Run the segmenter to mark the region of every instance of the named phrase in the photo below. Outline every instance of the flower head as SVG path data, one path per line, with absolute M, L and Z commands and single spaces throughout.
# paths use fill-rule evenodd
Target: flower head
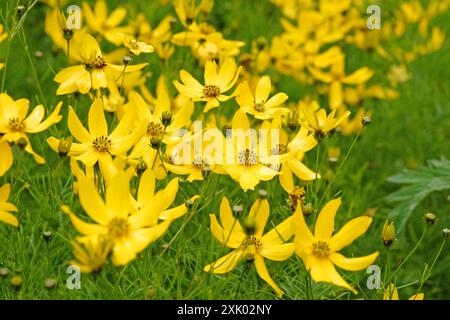
M 232 97 L 224 94 L 235 85 L 242 67 L 238 68 L 234 60 L 228 57 L 220 67 L 218 72 L 217 62 L 210 60 L 206 62 L 204 74 L 204 85 L 201 84 L 188 73 L 184 70 L 180 70 L 180 78 L 182 83 L 175 80 L 174 84 L 178 91 L 183 95 L 190 98 L 194 101 L 205 101 L 206 105 L 204 111 L 205 112 L 209 111 L 210 109 L 218 107 L 220 103 L 228 100 Z
M 269 203 L 267 199 L 260 199 L 255 202 L 250 210 L 245 228 L 233 215 L 228 199 L 225 196 L 222 200 L 220 208 L 220 225 L 215 215 L 210 215 L 211 224 L 210 228 L 214 237 L 226 247 L 234 249 L 232 252 L 222 257 L 215 262 L 205 266 L 204 271 L 220 274 L 226 273 L 232 271 L 242 259 L 254 262 L 258 275 L 272 287 L 278 297 L 282 296 L 283 292 L 272 279 L 265 265 L 264 258 L 277 261 L 283 261 L 288 259 L 292 254 L 294 250 L 294 244 L 286 242 L 293 236 L 293 231 L 292 217 L 289 217 L 270 231 L 264 234 L 264 230 L 270 213 Z
M 356 293 L 356 291 L 351 285 L 346 282 L 336 270 L 335 265 L 345 270 L 352 271 L 363 270 L 373 263 L 378 255 L 378 251 L 366 256 L 355 258 L 348 258 L 339 253 L 341 249 L 347 246 L 360 236 L 366 232 L 372 222 L 372 218 L 365 216 L 358 217 L 351 220 L 342 227 L 338 232 L 333 235 L 335 215 L 341 203 L 340 198 L 329 201 L 322 209 L 317 218 L 314 233 L 312 233 L 306 224 L 305 219 L 300 206 L 297 206 L 297 210 L 294 214 L 294 219 L 296 226 L 296 234 L 295 241 L 296 253 L 303 261 L 313 280 L 317 282 L 328 282 L 343 287 Z

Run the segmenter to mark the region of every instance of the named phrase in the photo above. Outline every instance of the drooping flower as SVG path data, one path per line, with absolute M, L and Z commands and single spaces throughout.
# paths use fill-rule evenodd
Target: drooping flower
M 395 285 L 396 284 L 390 283 L 386 289 L 383 296 L 383 300 L 399 300 L 398 290 L 397 289 Z M 419 293 L 410 297 L 408 300 L 424 300 L 424 293 Z
M 357 271 L 365 269 L 374 262 L 378 255 L 378 251 L 366 256 L 354 258 L 348 258 L 339 253 L 341 249 L 347 246 L 360 236 L 366 232 L 372 222 L 372 218 L 367 216 L 362 216 L 352 219 L 341 228 L 338 232 L 333 235 L 335 215 L 341 203 L 340 198 L 329 201 L 322 209 L 317 218 L 315 226 L 314 233 L 312 233 L 306 223 L 300 206 L 298 206 L 294 215 L 294 219 L 296 227 L 296 235 L 295 240 L 296 254 L 302 259 L 305 266 L 314 281 L 319 282 L 326 282 L 349 289 L 356 294 L 356 290 L 343 279 L 334 266 L 350 271 Z
M 225 60 L 218 70 L 217 63 L 211 60 L 207 61 L 205 66 L 204 77 L 205 85 L 201 84 L 188 73 L 184 70 L 180 70 L 180 75 L 181 83 L 176 80 L 174 81 L 174 85 L 180 93 L 190 98 L 194 101 L 206 101 L 204 112 L 208 111 L 219 106 L 221 101 L 223 102 L 228 100 L 233 96 L 225 95 L 235 84 L 236 82 L 242 67 L 238 68 L 234 60 L 230 58 Z
M 130 192 L 130 174 L 126 172 L 118 172 L 107 185 L 105 199 L 100 196 L 93 181 L 83 178 L 79 179 L 79 198 L 82 207 L 94 223 L 89 223 L 82 220 L 66 206 L 61 207 L 69 216 L 74 226 L 84 237 L 101 236 L 112 243 L 111 248 L 111 257 L 113 265 L 124 265 L 135 259 L 137 254 L 163 235 L 173 221 L 174 216 L 166 214 L 166 220 L 159 221 L 162 213 L 174 200 L 177 189 L 177 181 L 170 183 L 167 188 L 158 193 L 157 197 L 151 196 L 139 212 L 135 212 L 134 201 Z
M 287 260 L 292 254 L 294 250 L 294 245 L 288 242 L 293 235 L 293 229 L 292 216 L 285 220 L 270 231 L 264 234 L 264 230 L 270 213 L 269 202 L 265 199 L 258 199 L 253 205 L 250 210 L 245 227 L 233 216 L 228 199 L 225 196 L 222 200 L 220 208 L 220 225 L 215 215 L 210 214 L 211 226 L 210 226 L 213 236 L 226 247 L 233 249 L 233 251 L 222 257 L 215 262 L 205 266 L 204 271 L 214 273 L 221 274 L 229 272 L 233 270 L 241 260 L 253 261 L 259 276 L 272 287 L 278 297 L 282 298 L 283 292 L 273 280 L 267 270 L 264 259 L 279 261 Z

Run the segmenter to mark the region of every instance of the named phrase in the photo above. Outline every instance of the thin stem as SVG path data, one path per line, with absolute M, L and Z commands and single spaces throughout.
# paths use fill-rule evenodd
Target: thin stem
M 24 48 L 31 68 L 33 79 L 41 97 L 42 101 L 46 106 L 46 101 L 45 96 L 42 89 L 37 72 L 32 58 L 31 55 L 28 44 L 26 34 L 23 28 L 21 30 L 21 37 L 22 43 Z
M 394 271 L 392 275 L 388 278 L 388 280 L 384 285 L 384 287 L 386 283 L 390 283 L 397 273 L 409 259 L 412 255 L 417 249 L 420 245 L 424 239 L 427 233 L 428 229 L 428 224 L 424 229 L 424 230 L 420 238 L 414 247 L 407 256 L 401 263 Z
M 446 239 L 444 239 L 429 269 L 427 269 L 427 274 L 421 282 L 419 287 L 417 291 L 417 295 L 421 290 L 424 284 L 431 274 L 431 272 L 433 269 L 437 261 L 441 254 L 446 242 Z

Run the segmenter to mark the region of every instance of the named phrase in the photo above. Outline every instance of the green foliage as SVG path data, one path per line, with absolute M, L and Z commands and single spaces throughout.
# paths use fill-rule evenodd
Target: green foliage
M 388 214 L 388 218 L 392 219 L 399 231 L 403 229 L 406 223 L 420 202 L 424 200 L 430 194 L 437 191 L 450 190 L 450 159 L 442 158 L 439 160 L 430 160 L 427 166 L 422 166 L 414 170 L 405 170 L 388 178 L 389 182 L 397 184 L 406 184 L 406 186 L 386 197 L 386 201 L 399 204 Z

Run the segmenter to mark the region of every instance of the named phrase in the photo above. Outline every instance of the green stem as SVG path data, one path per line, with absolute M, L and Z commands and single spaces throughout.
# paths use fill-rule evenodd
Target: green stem
M 401 263 L 394 271 L 393 274 L 389 277 L 387 282 L 385 282 L 384 287 L 386 283 L 389 284 L 398 272 L 414 253 L 420 245 L 424 239 L 427 233 L 428 229 L 428 224 L 424 229 L 424 230 L 420 238 L 414 247 L 407 256 Z
M 438 259 L 441 254 L 446 242 L 446 239 L 444 239 L 433 261 L 431 266 L 430 267 L 427 271 L 427 276 L 423 279 L 422 279 L 419 287 L 417 291 L 417 295 L 421 290 L 424 284 L 431 274 L 431 272 L 433 269 Z
M 23 28 L 21 30 L 21 40 L 29 62 L 32 74 L 35 84 L 38 90 L 41 97 L 42 101 L 45 105 L 47 105 L 44 93 L 43 92 L 39 79 L 33 60 L 30 52 L 27 40 L 26 34 Z

